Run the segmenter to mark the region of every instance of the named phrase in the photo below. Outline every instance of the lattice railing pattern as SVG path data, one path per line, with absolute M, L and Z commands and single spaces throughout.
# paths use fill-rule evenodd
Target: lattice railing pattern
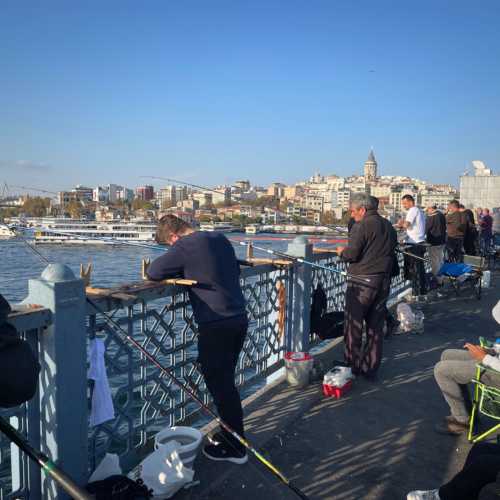
M 324 269 L 313 268 L 312 279 L 312 289 L 313 291 L 320 282 L 327 296 L 329 311 L 336 311 L 343 310 L 345 305 L 345 293 L 346 277 L 340 274 L 331 272 Z M 394 297 L 409 287 L 409 283 L 404 279 L 404 270 L 403 255 L 398 252 L 397 256 L 400 270 L 399 275 L 391 280 L 391 286 L 390 297 Z M 322 265 L 334 267 L 339 270 L 346 271 L 348 267 L 346 263 L 339 260 L 337 256 L 330 254 L 317 254 L 314 259 Z
M 116 416 L 114 420 L 90 429 L 90 445 L 91 467 L 107 450 L 125 457 L 133 457 L 137 449 L 146 443 L 147 439 L 164 427 L 190 420 L 199 409 L 185 392 L 180 390 L 167 378 L 161 376 L 159 371 L 134 348 L 129 346 L 123 337 L 99 315 L 89 317 L 89 337 L 103 336 L 106 347 L 106 364 L 112 392 Z M 180 293 L 149 302 L 139 299 L 136 303 L 114 312 L 114 319 L 149 351 L 167 367 L 173 367 L 176 376 L 189 385 L 206 403 L 210 403 L 210 398 L 197 365 L 197 330 L 187 293 Z M 255 384 L 266 371 L 282 357 L 283 345 L 278 326 L 278 281 L 286 286 L 289 280 L 289 272 L 262 265 L 263 269 L 255 268 L 247 269 L 242 273 L 241 284 L 246 301 L 249 321 L 249 331 L 237 369 L 237 383 L 244 390 Z

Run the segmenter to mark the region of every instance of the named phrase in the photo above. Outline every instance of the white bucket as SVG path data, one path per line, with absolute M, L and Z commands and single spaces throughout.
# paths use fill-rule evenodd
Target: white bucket
M 178 453 L 183 463 L 186 467 L 191 468 L 196 457 L 203 438 L 203 434 L 195 428 L 183 426 L 177 426 L 165 429 L 156 434 L 154 442 L 155 449 L 158 449 L 159 445 L 164 445 L 171 441 L 175 441 L 179 443 Z
M 293 386 L 304 387 L 308 385 L 310 380 L 310 375 L 313 365 L 313 358 L 308 353 L 298 352 L 288 352 L 285 356 L 286 377 L 289 384 Z

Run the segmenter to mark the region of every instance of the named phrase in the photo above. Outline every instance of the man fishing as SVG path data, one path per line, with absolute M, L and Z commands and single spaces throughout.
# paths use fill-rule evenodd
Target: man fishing
M 425 216 L 422 210 L 415 205 L 415 199 L 410 195 L 404 195 L 401 200 L 402 207 L 407 211 L 405 218 L 399 221 L 398 226 L 406 230 L 406 241 L 404 261 L 405 279 L 410 280 L 412 287 L 412 295 L 416 298 L 425 295 L 427 291 L 426 282 L 425 267 L 423 259 L 425 255 L 425 249 L 426 227 Z M 412 257 L 413 254 L 417 258 Z
M 378 200 L 365 193 L 355 193 L 351 199 L 350 212 L 356 223 L 356 230 L 352 231 L 347 247 L 338 247 L 337 252 L 341 259 L 349 263 L 349 274 L 369 281 L 364 283 L 357 280 L 348 279 L 346 297 L 344 330 L 345 350 L 345 360 L 355 375 L 362 375 L 370 379 L 374 379 L 380 365 L 382 353 L 383 330 L 386 314 L 386 301 L 389 293 L 391 276 L 397 239 L 396 233 L 389 221 L 380 216 L 377 211 Z M 366 322 L 367 343 L 362 352 L 362 338 L 363 322 Z
M 208 389 L 213 398 L 220 417 L 241 436 L 244 436 L 243 415 L 240 397 L 235 384 L 235 369 L 247 333 L 248 321 L 246 314 L 245 301 L 239 283 L 239 266 L 232 245 L 223 234 L 215 232 L 198 232 L 183 220 L 173 215 L 166 215 L 160 219 L 156 235 L 156 239 L 159 244 L 170 245 L 169 251 L 153 261 L 147 271 L 148 278 L 155 281 L 160 281 L 167 278 L 182 277 L 199 283 L 188 290 L 199 332 L 198 345 L 198 361 Z M 212 460 L 244 464 L 247 460 L 246 449 L 224 429 L 212 437 L 213 444 L 206 445 L 203 451 L 205 456 Z

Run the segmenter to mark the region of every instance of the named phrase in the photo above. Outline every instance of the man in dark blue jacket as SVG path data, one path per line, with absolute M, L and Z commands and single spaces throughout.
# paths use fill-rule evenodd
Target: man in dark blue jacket
M 159 281 L 167 278 L 180 277 L 196 281 L 197 285 L 189 288 L 190 299 L 199 332 L 198 345 L 198 361 L 208 389 L 212 396 L 221 419 L 239 434 L 244 437 L 243 415 L 240 397 L 235 384 L 235 371 L 240 353 L 242 349 L 248 326 L 244 297 L 239 282 L 239 266 L 232 245 L 223 234 L 215 232 L 198 232 L 183 220 L 172 215 L 166 215 L 159 222 L 156 238 L 158 243 L 171 246 L 167 252 L 152 262 L 147 271 L 148 279 Z M 242 464 L 248 460 L 245 448 L 228 433 L 223 430 L 212 438 L 213 444 L 205 446 L 204 453 L 209 459 Z

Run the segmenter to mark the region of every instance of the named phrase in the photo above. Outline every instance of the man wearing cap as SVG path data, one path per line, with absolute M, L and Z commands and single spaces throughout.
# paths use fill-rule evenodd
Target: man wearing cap
M 447 241 L 446 246 L 449 262 L 463 262 L 463 254 L 464 240 L 468 224 L 465 214 L 460 211 L 460 203 L 456 200 L 451 200 L 448 205 L 448 212 L 446 217 L 447 231 Z

